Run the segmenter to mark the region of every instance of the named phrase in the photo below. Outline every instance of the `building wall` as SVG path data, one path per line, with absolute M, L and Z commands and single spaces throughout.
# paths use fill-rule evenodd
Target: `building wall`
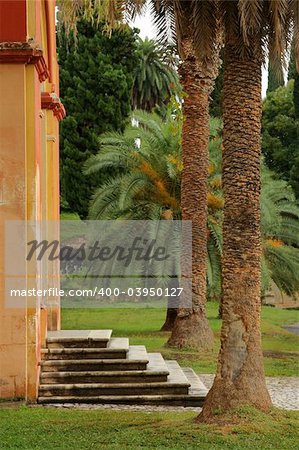
M 55 0 L 0 0 L 0 93 L 1 97 L 0 110 L 0 397 L 23 397 L 30 401 L 35 401 L 37 394 L 41 345 L 45 337 L 47 328 L 56 329 L 60 326 L 60 306 L 47 307 L 47 298 L 38 298 L 33 302 L 25 298 L 18 308 L 7 304 L 5 294 L 8 276 L 5 272 L 5 246 L 9 246 L 12 254 L 14 250 L 14 242 L 8 243 L 5 237 L 5 224 L 10 220 L 38 221 L 49 220 L 59 220 L 59 183 L 58 122 L 64 117 L 64 110 L 58 98 L 58 76 L 55 42 Z M 24 257 L 24 268 L 26 288 L 59 285 L 58 268 L 44 261 L 39 267 L 34 262 L 26 263 Z M 57 225 L 53 232 L 57 233 Z
M 7 309 L 5 303 L 5 263 L 4 258 L 5 220 L 20 220 L 25 217 L 26 209 L 25 186 L 25 166 L 26 126 L 25 119 L 26 115 L 25 104 L 26 82 L 25 69 L 24 65 L 16 65 L 12 72 L 10 64 L 0 64 L 0 94 L 1 98 L 0 121 L 0 137 L 1 141 L 0 162 L 1 192 L 0 215 L 0 239 L 1 243 L 0 270 L 0 396 L 9 396 L 13 397 L 24 396 L 26 374 L 25 373 L 26 353 L 25 349 L 26 337 L 26 313 L 25 308 Z

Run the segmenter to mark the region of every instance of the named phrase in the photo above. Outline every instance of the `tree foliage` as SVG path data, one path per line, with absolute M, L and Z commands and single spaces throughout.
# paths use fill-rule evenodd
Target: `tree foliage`
M 169 109 L 166 121 L 154 113 L 150 114 L 142 111 L 136 111 L 133 116 L 139 125 L 128 125 L 123 133 L 107 133 L 100 138 L 101 151 L 89 159 L 84 166 L 87 174 L 105 173 L 111 170 L 118 173 L 118 177 L 110 177 L 95 190 L 90 210 L 90 219 L 121 219 L 158 220 L 162 218 L 180 218 L 180 184 L 182 168 L 181 153 L 181 114 L 175 115 Z M 269 286 L 271 280 L 284 292 L 290 295 L 299 291 L 299 210 L 292 190 L 285 181 L 278 179 L 263 164 L 262 169 L 261 224 L 263 248 L 262 267 L 262 283 L 264 293 Z M 208 297 L 220 299 L 221 294 L 222 225 L 224 201 L 222 189 L 221 162 L 221 121 L 212 118 L 210 125 L 210 161 L 207 204 L 208 208 L 208 246 L 207 279 Z
M 289 182 L 294 189 L 297 198 L 299 198 L 299 119 L 296 118 L 293 97 L 294 81 L 292 80 L 284 87 L 279 87 L 276 91 L 269 94 L 263 104 L 262 131 L 262 151 L 265 157 L 265 161 L 269 168 L 281 175 L 283 179 Z
M 293 43 L 291 54 L 288 71 L 288 80 L 294 80 L 293 99 L 295 110 L 295 114 L 297 119 L 298 118 L 299 120 L 299 73 L 297 69 L 295 60 L 294 51 L 294 45 Z
M 282 66 L 277 69 L 273 68 L 270 61 L 268 68 L 268 81 L 267 94 L 274 91 L 279 87 L 284 85 L 284 76 Z
M 118 218 L 135 219 L 154 219 L 158 220 L 171 209 L 171 215 L 176 218 L 180 217 L 180 176 L 182 169 L 180 139 L 181 141 L 181 128 L 180 119 L 168 113 L 168 120 L 164 121 L 158 114 L 141 111 L 135 111 L 133 117 L 139 126 L 127 125 L 124 134 L 118 133 L 107 133 L 99 139 L 101 150 L 97 155 L 90 157 L 85 166 L 85 173 L 89 174 L 104 173 L 108 170 L 119 173 L 117 177 L 112 176 L 105 180 L 95 191 L 90 209 L 90 219 L 114 219 Z
M 136 51 L 136 39 L 135 32 L 129 29 L 117 30 L 113 32 L 110 37 L 102 32 L 102 28 L 80 21 L 77 26 L 76 45 L 73 36 L 67 36 L 63 28 L 58 34 L 58 50 L 60 70 L 60 79 L 61 97 L 67 111 L 67 118 L 62 122 L 60 137 L 61 161 L 61 192 L 73 211 L 77 212 L 81 218 L 86 218 L 92 189 L 99 183 L 98 177 L 85 177 L 82 172 L 82 165 L 90 156 L 98 151 L 97 136 L 109 130 L 123 131 L 131 110 L 131 100 L 134 75 L 137 62 Z
M 144 41 L 139 37 L 137 50 L 138 62 L 134 79 L 133 98 L 133 104 L 134 108 L 150 111 L 156 105 L 160 106 L 167 102 L 174 93 L 179 94 L 180 90 L 178 75 L 175 67 L 178 63 L 178 59 L 175 54 L 175 48 L 169 45 L 163 46 L 157 41 L 145 38 Z

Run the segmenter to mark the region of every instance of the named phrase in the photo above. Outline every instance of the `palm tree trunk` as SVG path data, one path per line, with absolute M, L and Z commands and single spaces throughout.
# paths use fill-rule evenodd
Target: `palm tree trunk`
M 224 190 L 223 259 L 222 263 L 223 287 L 221 344 L 215 381 L 207 397 L 199 420 L 206 421 L 210 420 L 215 410 L 225 410 L 239 405 L 250 404 L 261 409 L 267 409 L 271 403 L 265 382 L 260 327 L 260 308 L 261 300 L 260 263 L 261 251 L 260 228 L 260 153 L 261 89 L 261 60 L 257 57 L 240 57 L 232 44 L 227 43 L 225 52 L 224 99 L 224 116 L 223 184 Z
M 178 310 L 179 309 L 175 307 L 172 305 L 177 305 L 178 299 L 177 295 L 170 295 L 172 296 L 168 297 L 167 308 L 165 321 L 160 330 L 161 331 L 172 331 L 173 329 Z M 180 285 L 178 277 L 172 277 L 169 282 L 168 284 L 168 288 L 171 293 L 174 289 L 176 293 Z
M 205 311 L 206 295 L 207 232 L 207 185 L 209 158 L 208 152 L 209 134 L 209 96 L 212 90 L 216 75 L 214 65 L 211 70 L 202 71 L 195 57 L 191 39 L 184 38 L 181 43 L 185 57 L 180 69 L 181 82 L 186 96 L 184 100 L 184 117 L 182 141 L 183 165 L 181 192 L 182 219 L 192 221 L 192 308 L 188 309 L 180 308 L 168 344 L 174 347 L 190 347 L 198 349 L 212 348 L 213 342 L 213 334 L 208 322 Z M 184 305 L 184 295 L 188 295 L 188 292 L 182 293 Z M 216 73 L 218 68 L 216 64 Z

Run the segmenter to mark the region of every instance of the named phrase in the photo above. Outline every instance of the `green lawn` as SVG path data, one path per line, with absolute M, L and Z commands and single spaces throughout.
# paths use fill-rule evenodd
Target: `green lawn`
M 196 413 L 188 412 L 142 412 L 103 410 L 90 410 L 86 411 L 78 410 L 53 409 L 37 407 L 22 407 L 0 408 L 0 449 L 48 450 L 85 449 L 130 450 L 147 449 L 167 449 L 171 450 L 196 449 L 217 450 L 232 449 L 236 450 L 240 449 L 249 450 L 255 448 L 262 450 L 271 449 L 290 450 L 299 448 L 296 433 L 299 414 L 295 412 L 286 412 L 273 409 L 268 415 L 245 408 L 241 409 L 227 417 L 222 425 L 204 425 L 195 423 Z
M 217 357 L 219 346 L 219 334 L 221 322 L 217 317 L 218 311 L 218 304 L 209 302 L 207 306 L 208 318 L 215 334 L 215 343 L 213 351 L 205 352 L 197 352 L 190 350 L 180 350 L 167 348 L 165 344 L 169 334 L 159 331 L 163 323 L 165 311 L 158 308 L 132 308 L 66 309 L 62 309 L 62 329 L 91 329 L 112 328 L 114 336 L 125 336 L 130 338 L 130 343 L 135 344 L 145 345 L 149 351 L 160 351 L 167 359 L 176 359 L 183 365 L 189 366 L 199 373 L 211 373 L 215 371 Z M 283 325 L 299 322 L 299 315 L 298 311 L 282 310 L 269 307 L 262 307 L 262 333 L 266 376 L 291 376 L 298 375 L 299 337 L 283 329 Z
M 72 212 L 68 212 L 64 211 L 60 213 L 60 220 L 64 221 L 69 220 L 80 220 L 80 219 L 77 213 Z

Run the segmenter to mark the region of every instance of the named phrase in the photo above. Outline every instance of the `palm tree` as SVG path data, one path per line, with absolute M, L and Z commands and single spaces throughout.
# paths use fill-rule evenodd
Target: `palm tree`
M 223 102 L 224 139 L 223 160 L 223 186 L 225 202 L 223 227 L 222 296 L 223 317 L 221 333 L 221 344 L 216 374 L 214 383 L 207 397 L 199 420 L 206 421 L 214 417 L 214 410 L 225 410 L 241 404 L 250 404 L 265 410 L 272 404 L 265 383 L 260 328 L 261 254 L 260 211 L 260 161 L 261 103 L 261 68 L 264 56 L 264 50 L 268 48 L 272 66 L 279 65 L 290 38 L 290 30 L 293 23 L 297 38 L 299 30 L 299 1 L 285 1 L 237 0 L 228 2 L 219 2 L 225 35 Z M 202 52 L 201 32 L 198 28 L 195 38 L 196 43 Z
M 101 150 L 98 154 L 90 159 L 86 165 L 89 174 L 100 172 L 102 180 L 110 169 L 120 177 L 110 177 L 97 188 L 91 205 L 90 214 L 91 219 L 150 219 L 158 220 L 166 217 L 180 220 L 180 186 L 182 170 L 181 151 L 181 116 L 172 114 L 173 108 L 168 108 L 167 120 L 163 120 L 155 113 L 150 114 L 136 110 L 135 115 L 140 127 L 129 125 L 123 134 L 107 133 L 100 138 Z M 263 163 L 262 167 L 261 200 L 262 267 L 262 293 L 268 289 L 271 281 L 282 291 L 289 295 L 293 295 L 299 293 L 299 208 L 296 204 L 294 193 L 285 181 L 276 178 Z M 221 298 L 221 271 L 223 210 L 224 204 L 221 170 L 221 121 L 211 118 L 209 147 L 210 159 L 207 203 L 208 207 L 208 234 L 207 287 L 209 299 Z M 168 319 L 168 331 L 173 327 L 173 310 Z M 135 144 L 138 137 L 140 145 Z
M 179 69 L 180 79 L 185 96 L 183 107 L 185 117 L 182 136 L 183 148 L 183 167 L 181 195 L 182 211 L 182 220 L 192 220 L 192 308 L 186 309 L 180 309 L 172 334 L 169 340 L 169 345 L 177 347 L 210 348 L 213 343 L 213 334 L 208 322 L 205 311 L 206 293 L 207 222 L 207 209 L 206 205 L 208 166 L 209 116 L 209 97 L 214 85 L 220 63 L 219 52 L 221 38 L 217 16 L 218 7 L 217 2 L 205 1 L 195 2 L 171 0 L 150 0 L 159 36 L 165 42 L 170 38 L 176 41 L 182 62 Z M 78 12 L 90 18 L 94 14 L 106 21 L 108 29 L 121 23 L 126 14 L 133 15 L 144 6 L 146 0 L 116 1 L 109 1 L 101 0 L 97 2 L 78 0 L 70 13 L 69 1 L 61 6 L 66 9 L 61 16 L 69 23 L 71 17 L 74 26 Z M 203 29 L 202 41 L 203 52 L 198 51 L 199 58 L 196 57 L 194 46 L 194 27 Z M 191 294 L 184 291 L 183 296 Z M 182 302 L 187 304 L 184 297 Z
M 101 149 L 97 155 L 89 159 L 86 165 L 86 173 L 93 174 L 100 172 L 104 180 L 94 194 L 90 209 L 90 218 L 100 220 L 110 219 L 143 220 L 180 219 L 180 180 L 182 168 L 181 157 L 181 113 L 176 103 L 172 101 L 171 105 L 175 108 L 168 107 L 166 120 L 162 119 L 158 114 L 141 111 L 134 111 L 133 123 L 138 122 L 138 126 L 128 125 L 123 134 L 117 133 L 107 133 L 100 138 Z M 168 251 L 172 252 L 173 257 L 168 266 L 163 269 L 154 261 L 153 272 L 159 274 L 165 273 L 172 276 L 167 282 L 167 288 L 179 287 L 178 276 L 180 272 L 179 261 L 179 244 L 175 234 L 172 241 L 168 235 L 169 240 Z M 174 315 L 178 298 L 174 296 L 168 298 L 167 319 Z M 106 177 L 108 171 L 119 175 Z M 159 284 L 159 276 L 155 281 Z M 172 226 L 168 231 L 172 232 Z M 147 282 L 146 276 L 143 281 Z M 174 109 L 178 110 L 176 115 Z M 152 223 L 155 228 L 156 223 Z
M 123 134 L 116 132 L 105 133 L 99 140 L 100 150 L 98 154 L 91 157 L 85 165 L 85 173 L 94 174 L 100 172 L 104 180 L 94 193 L 90 207 L 90 219 L 96 219 L 159 220 L 170 212 L 171 218 L 180 219 L 180 181 L 182 169 L 180 140 L 181 140 L 181 120 L 179 111 L 179 116 L 173 115 L 169 108 L 167 120 L 163 120 L 158 114 L 136 110 L 132 116 L 139 125 L 128 125 Z M 106 172 L 119 175 L 105 176 Z
M 220 39 L 218 23 L 215 15 L 205 16 L 206 8 L 206 2 L 183 2 L 162 0 L 158 2 L 152 1 L 152 7 L 154 11 L 155 24 L 159 32 L 159 37 L 165 40 L 165 29 L 177 43 L 181 62 L 179 69 L 180 81 L 184 94 L 183 111 L 184 117 L 182 139 L 183 168 L 181 190 L 182 219 L 192 221 L 192 308 L 180 308 L 168 344 L 177 348 L 188 347 L 206 349 L 213 345 L 213 334 L 208 322 L 205 311 L 206 295 L 207 233 L 207 183 L 209 159 L 208 155 L 209 133 L 209 97 L 212 91 L 220 63 L 219 54 L 219 45 Z M 196 57 L 193 38 L 194 31 L 193 24 L 193 8 L 198 3 L 197 27 L 203 25 L 210 29 L 208 38 L 205 42 L 206 58 L 201 60 Z M 184 291 L 182 297 L 183 305 L 191 292 Z
M 268 290 L 272 281 L 280 290 L 288 295 L 297 295 L 299 291 L 299 210 L 294 193 L 285 181 L 279 179 L 262 164 L 261 177 L 261 228 L 262 246 L 261 275 L 262 295 Z M 208 219 L 209 228 L 208 251 L 208 289 L 210 298 L 221 297 L 221 267 L 222 245 L 222 229 L 224 200 L 222 188 L 221 165 L 221 139 L 218 138 L 210 143 L 210 156 L 211 160 L 210 167 L 208 205 L 209 214 Z
M 180 90 L 178 77 L 175 66 L 178 62 L 173 48 L 169 46 L 163 46 L 158 42 L 147 38 L 143 40 L 139 37 L 137 46 L 138 64 L 136 70 L 133 89 L 133 107 L 139 109 L 151 111 L 153 107 L 164 105 L 170 98 L 174 94 L 179 94 Z

